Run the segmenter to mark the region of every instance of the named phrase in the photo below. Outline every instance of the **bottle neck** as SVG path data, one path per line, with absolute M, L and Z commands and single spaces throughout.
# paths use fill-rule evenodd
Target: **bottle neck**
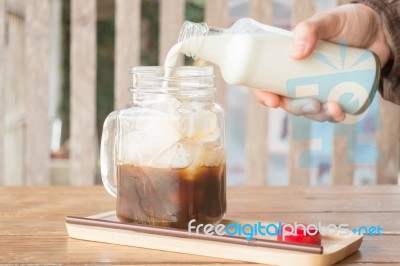
M 179 36 L 178 41 L 181 44 L 180 51 L 186 55 L 195 59 L 199 53 L 203 45 L 205 37 L 215 35 L 219 35 L 224 33 L 224 29 L 209 26 L 205 23 L 194 23 L 189 21 L 185 21 L 182 25 Z

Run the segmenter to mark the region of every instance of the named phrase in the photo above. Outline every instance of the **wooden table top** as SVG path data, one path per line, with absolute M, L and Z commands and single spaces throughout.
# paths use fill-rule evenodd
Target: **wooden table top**
M 68 237 L 65 226 L 66 215 L 87 216 L 115 209 L 115 200 L 100 186 L 88 187 L 0 187 L 0 263 L 23 264 L 87 264 L 91 263 L 118 264 L 149 264 L 224 264 L 247 265 L 243 262 L 160 251 L 77 240 Z M 228 209 L 227 218 L 267 221 L 299 222 L 308 223 L 336 224 L 345 223 L 352 227 L 380 225 L 384 232 L 384 236 L 365 236 L 360 250 L 340 263 L 344 265 L 380 265 L 400 265 L 400 186 L 333 186 L 329 187 L 228 187 Z

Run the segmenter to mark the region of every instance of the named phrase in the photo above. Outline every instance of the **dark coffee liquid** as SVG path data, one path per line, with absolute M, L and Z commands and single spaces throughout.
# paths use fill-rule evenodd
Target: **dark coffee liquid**
M 226 210 L 225 177 L 225 165 L 209 167 L 202 166 L 193 171 L 193 169 L 173 169 L 138 166 L 127 164 L 119 164 L 117 167 L 117 182 L 118 186 L 117 207 L 117 216 L 121 221 L 172 227 L 181 228 L 187 228 L 189 220 L 196 219 L 196 224 L 205 223 L 215 224 L 221 221 Z

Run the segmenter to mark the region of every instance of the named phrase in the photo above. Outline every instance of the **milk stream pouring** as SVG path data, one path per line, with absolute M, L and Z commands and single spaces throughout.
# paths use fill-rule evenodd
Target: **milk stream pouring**
M 371 51 L 323 41 L 319 41 L 313 53 L 303 60 L 292 59 L 289 55 L 289 47 L 291 39 L 291 32 L 261 24 L 248 18 L 244 18 L 239 20 L 228 29 L 213 28 L 204 23 L 183 22 L 178 43 L 169 51 L 165 63 L 166 67 L 175 65 L 178 55 L 182 53 L 195 59 L 201 59 L 215 64 L 220 68 L 223 79 L 229 84 L 242 85 L 271 92 L 292 98 L 314 98 L 324 103 L 330 101 L 338 102 L 345 113 L 358 114 L 366 110 L 375 95 L 380 74 L 380 65 L 378 57 Z

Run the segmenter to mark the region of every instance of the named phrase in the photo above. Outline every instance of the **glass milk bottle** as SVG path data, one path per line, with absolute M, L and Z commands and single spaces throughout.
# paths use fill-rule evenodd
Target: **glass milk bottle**
M 226 210 L 225 179 L 225 135 L 223 110 L 213 100 L 214 89 L 213 80 L 213 67 L 176 67 L 172 68 L 156 67 L 136 67 L 132 69 L 133 80 L 132 97 L 133 104 L 131 108 L 111 113 L 105 121 L 101 143 L 101 172 L 104 185 L 108 192 L 117 197 L 116 213 L 120 221 L 171 227 L 187 228 L 189 221 L 196 220 L 193 224 L 206 223 L 215 224 L 222 220 Z
M 344 112 L 351 114 L 358 114 L 363 112 L 369 105 L 376 92 L 380 73 L 380 65 L 378 57 L 370 51 L 346 46 L 323 41 L 319 41 L 313 54 L 302 60 L 292 59 L 289 55 L 289 47 L 291 39 L 291 32 L 261 24 L 248 18 L 244 18 L 239 20 L 228 29 L 213 28 L 204 23 L 194 23 L 186 21 L 182 26 L 178 43 L 171 50 L 167 57 L 166 64 L 173 64 L 177 53 L 182 53 L 194 58 L 211 62 L 218 65 L 225 81 L 230 84 L 243 85 L 258 89 L 265 90 L 292 98 L 309 97 L 314 98 L 322 102 L 334 101 L 340 104 Z

